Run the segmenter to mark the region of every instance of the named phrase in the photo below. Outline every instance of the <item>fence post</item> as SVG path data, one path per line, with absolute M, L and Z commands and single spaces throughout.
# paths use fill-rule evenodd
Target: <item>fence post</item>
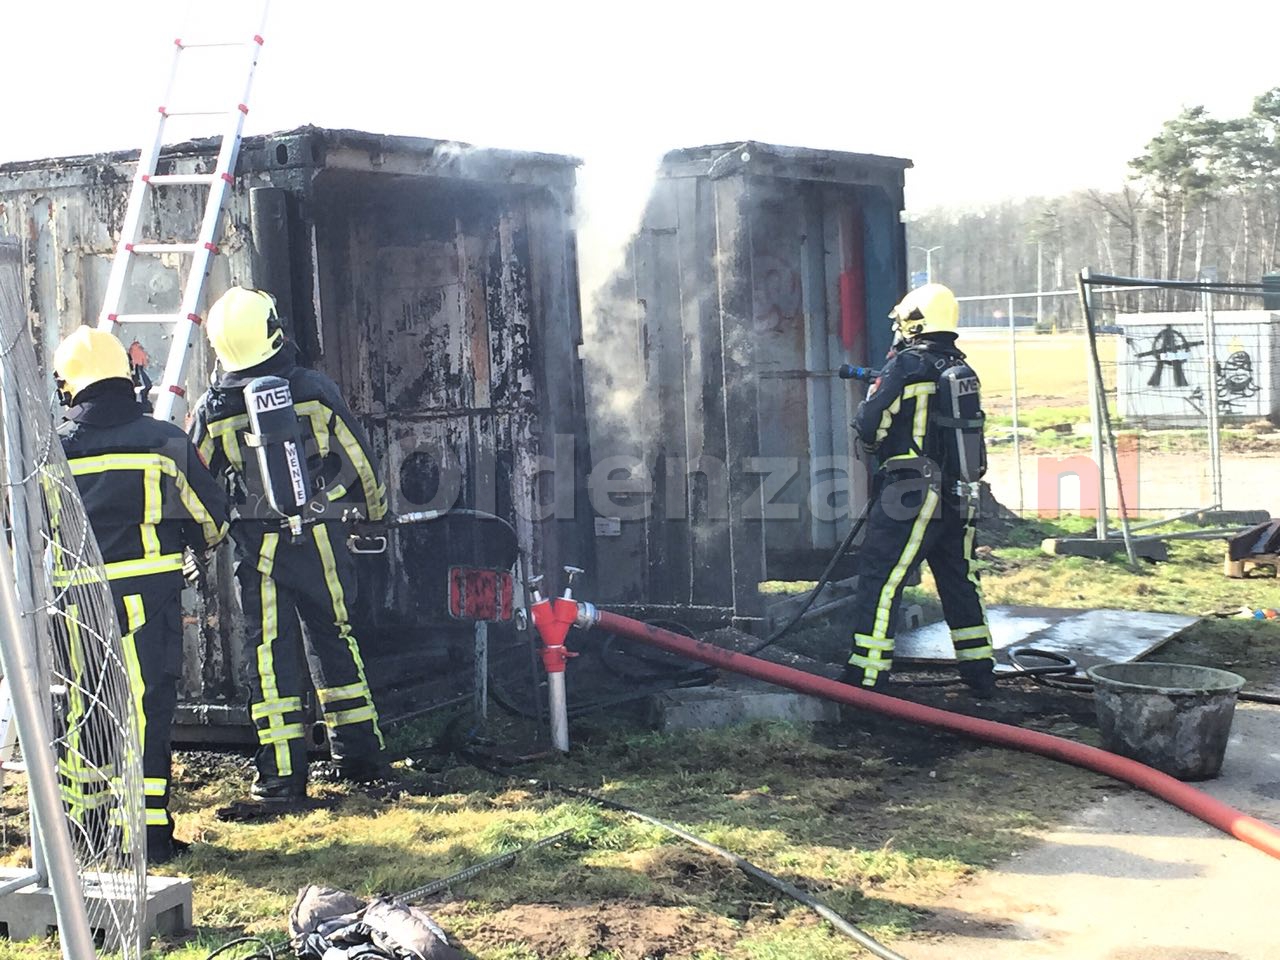
M 1008 302 L 1008 319 L 1010 342 L 1010 361 L 1011 377 L 1013 438 L 1018 489 L 1018 514 L 1022 514 L 1025 508 L 1021 450 L 1018 393 L 1016 325 L 1014 315 L 1014 301 L 1011 297 Z

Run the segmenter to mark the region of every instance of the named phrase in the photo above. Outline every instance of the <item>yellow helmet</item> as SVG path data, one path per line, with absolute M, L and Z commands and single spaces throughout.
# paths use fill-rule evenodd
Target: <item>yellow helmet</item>
M 889 314 L 901 335 L 908 338 L 926 333 L 956 331 L 959 323 L 959 305 L 953 292 L 943 284 L 928 283 L 910 292 Z
M 240 371 L 254 366 L 274 356 L 283 347 L 284 335 L 279 323 L 275 298 L 266 292 L 237 286 L 227 290 L 210 308 L 206 326 L 207 336 L 223 368 L 230 372 Z
M 132 375 L 130 363 L 124 347 L 113 334 L 87 326 L 80 326 L 60 343 L 55 351 L 53 361 L 54 373 L 60 389 L 68 402 L 89 386 L 103 380 L 118 378 L 130 380 Z

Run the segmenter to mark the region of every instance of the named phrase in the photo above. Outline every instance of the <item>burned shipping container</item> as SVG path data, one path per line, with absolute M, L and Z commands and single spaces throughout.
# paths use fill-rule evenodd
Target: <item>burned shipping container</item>
M 450 567 L 512 569 L 518 551 L 534 570 L 591 561 L 591 520 L 586 507 L 543 504 L 551 484 L 540 466 L 557 447 L 587 457 L 573 204 L 576 160 L 561 156 L 475 148 L 458 143 L 308 127 L 244 140 L 205 302 L 237 282 L 272 291 L 305 361 L 333 376 L 364 424 L 381 460 L 393 513 L 460 507 L 495 514 L 514 526 L 459 516 L 397 531 L 385 556 L 362 558 L 356 627 L 383 716 L 415 712 L 472 691 L 473 625 L 451 615 Z M 96 323 L 136 161 L 136 151 L 0 165 L 0 234 L 17 236 L 23 247 L 34 337 L 49 357 L 59 338 L 81 322 Z M 216 569 L 217 589 L 204 610 L 190 597 L 180 724 L 188 738 L 226 739 L 228 729 L 244 722 L 241 643 L 227 552 Z M 195 237 L 207 187 L 175 184 L 154 192 L 143 223 L 146 236 L 164 241 Z M 124 313 L 174 311 L 178 304 L 186 258 L 141 259 L 130 280 Z M 214 167 L 216 140 L 165 148 L 159 173 L 205 173 Z M 158 383 L 169 344 L 163 327 L 138 324 L 118 332 L 148 354 L 152 380 Z M 198 396 L 210 379 L 214 359 L 201 338 L 189 358 L 188 396 Z M 497 654 L 520 646 L 513 625 L 500 628 Z
M 864 389 L 833 377 L 840 363 L 873 364 L 883 359 L 892 339 L 886 315 L 905 290 L 904 159 L 747 143 L 679 150 L 667 154 L 624 266 L 594 298 L 587 347 L 598 559 L 609 575 L 599 586 L 600 600 L 646 616 L 700 622 L 758 618 L 764 612 L 758 585 L 763 581 L 817 578 L 866 496 L 868 473 L 857 452 L 849 422 Z

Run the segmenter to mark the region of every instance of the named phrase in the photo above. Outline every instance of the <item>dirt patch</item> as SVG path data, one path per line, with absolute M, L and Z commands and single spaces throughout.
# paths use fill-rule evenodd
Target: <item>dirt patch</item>
M 522 948 L 539 957 L 607 955 L 618 960 L 643 960 L 694 956 L 698 952 L 729 948 L 739 937 L 728 922 L 680 908 L 653 906 L 627 901 L 608 901 L 595 904 L 524 904 L 485 914 L 483 925 L 456 938 L 465 948 L 479 953 L 496 949 Z M 460 904 L 446 904 L 434 913 L 447 925 L 465 906 Z

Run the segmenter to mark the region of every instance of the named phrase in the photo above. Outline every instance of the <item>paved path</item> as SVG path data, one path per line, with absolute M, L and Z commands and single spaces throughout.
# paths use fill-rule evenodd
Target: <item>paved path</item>
M 1280 960 L 1280 863 L 1141 792 L 1089 801 L 1074 823 L 1048 835 L 1042 843 L 974 881 L 957 886 L 941 905 L 931 940 L 898 941 L 894 949 L 913 960 Z M 1239 706 L 1222 777 L 1203 786 L 1213 795 L 1258 818 L 1280 825 L 1280 708 Z

